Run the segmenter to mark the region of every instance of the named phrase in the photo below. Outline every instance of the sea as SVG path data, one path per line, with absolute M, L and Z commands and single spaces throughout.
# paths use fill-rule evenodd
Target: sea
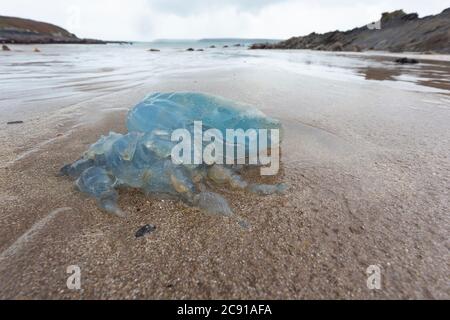
M 273 42 L 277 40 L 261 39 L 215 39 L 193 40 L 162 40 L 150 42 L 116 43 L 104 45 L 74 45 L 70 44 L 32 45 L 10 45 L 10 52 L 0 52 L 0 114 L 15 114 L 34 107 L 37 103 L 75 99 L 80 101 L 111 92 L 132 88 L 146 82 L 172 75 L 205 70 L 226 70 L 249 67 L 264 68 L 268 67 L 320 78 L 347 81 L 381 81 L 389 86 L 399 86 L 418 91 L 448 92 L 448 67 L 450 56 L 418 56 L 414 54 L 403 54 L 424 59 L 419 65 L 401 66 L 395 64 L 395 55 L 382 52 L 359 53 L 323 52 L 304 50 L 249 50 L 250 44 L 258 42 Z M 187 51 L 190 47 L 195 51 Z M 160 51 L 149 51 L 155 49 Z

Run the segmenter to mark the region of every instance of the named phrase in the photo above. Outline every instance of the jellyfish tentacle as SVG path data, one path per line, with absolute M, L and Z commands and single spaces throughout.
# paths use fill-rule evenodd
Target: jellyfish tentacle
M 87 169 L 94 166 L 95 164 L 94 160 L 88 159 L 84 159 L 82 158 L 71 164 L 66 165 L 62 168 L 61 169 L 58 175 L 61 176 L 68 176 L 73 178 L 77 178 Z
M 215 164 L 208 169 L 208 178 L 216 184 L 221 185 L 229 184 L 232 188 L 237 189 L 245 189 L 248 187 L 248 183 L 240 176 L 236 174 L 230 169 L 220 165 Z
M 253 184 L 248 187 L 249 191 L 256 194 L 264 196 L 266 196 L 274 194 L 281 194 L 285 192 L 288 188 L 288 187 L 285 183 L 281 183 L 281 184 L 270 185 L 264 184 Z
M 117 199 L 111 198 L 103 198 L 98 200 L 98 205 L 102 208 L 107 212 L 122 218 L 124 218 L 127 216 L 125 212 L 119 207 L 117 203 Z
M 116 180 L 111 177 L 105 169 L 98 167 L 92 167 L 85 170 L 77 180 L 76 185 L 80 191 L 96 199 L 100 207 L 110 213 L 122 217 L 126 214 L 117 206 L 118 194 L 116 190 L 115 191 Z
M 246 181 L 239 175 L 234 173 L 231 169 L 216 164 L 208 169 L 208 178 L 218 185 L 222 185 L 229 184 L 232 188 L 236 189 L 247 190 L 253 193 L 260 195 L 266 196 L 274 194 L 280 194 L 287 190 L 287 185 L 283 183 L 281 184 L 270 185 L 264 184 L 250 184 Z
M 226 199 L 220 195 L 212 192 L 202 192 L 194 197 L 194 205 L 199 208 L 211 214 L 219 215 L 229 217 L 233 216 L 233 212 L 228 203 Z

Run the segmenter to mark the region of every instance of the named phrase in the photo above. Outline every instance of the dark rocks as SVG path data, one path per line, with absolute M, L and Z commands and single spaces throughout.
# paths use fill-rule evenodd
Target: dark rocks
M 2 45 L 2 51 L 11 51 L 10 48 L 6 45 Z
M 7 125 L 21 124 L 25 123 L 22 121 L 10 121 L 12 122 L 7 122 Z
M 398 11 L 390 12 L 392 13 L 386 12 L 382 14 L 381 23 L 382 27 L 395 26 L 400 25 L 406 21 L 411 21 L 415 20 L 419 18 L 417 13 L 406 14 L 403 10 L 396 10 Z
M 215 49 L 217 47 L 214 45 L 212 45 L 208 48 Z
M 161 50 L 152 48 L 147 51 L 151 52 L 161 52 L 159 51 Z
M 407 58 L 403 57 L 405 58 L 400 58 L 395 60 L 396 63 L 401 64 L 417 64 L 420 62 L 416 59 L 411 59 Z
M 315 46 L 314 50 L 322 51 L 326 51 L 327 49 L 324 45 L 320 45 L 316 47 Z
M 142 227 L 136 232 L 135 237 L 138 238 L 144 237 L 156 231 L 156 227 L 152 225 L 146 225 Z
M 195 51 L 203 52 L 205 50 L 203 49 L 198 49 Z
M 193 48 L 189 48 L 187 49 L 185 50 L 191 52 L 195 51 Z
M 329 48 L 330 51 L 344 51 L 344 48 L 342 43 L 341 42 L 337 42 L 335 43 L 331 46 Z
M 36 48 L 34 48 L 33 52 L 38 53 L 42 52 L 39 50 L 41 49 Z
M 229 46 L 228 45 L 224 45 L 223 48 L 229 48 Z
M 250 49 L 274 49 L 276 48 L 275 45 L 267 43 L 255 43 L 250 46 Z
M 396 52 L 430 52 L 450 54 L 450 8 L 437 15 L 420 18 L 414 13 L 408 14 L 401 10 L 396 11 L 389 13 L 384 13 L 381 19 L 381 29 L 376 29 L 365 26 L 343 32 L 339 31 L 334 31 L 323 34 L 312 33 L 306 36 L 298 37 L 294 37 L 284 41 L 272 44 L 266 43 L 261 43 L 253 44 L 249 49 L 304 49 L 334 51 L 352 51 L 357 52 L 370 50 L 374 50 Z
M 79 44 L 77 43 L 84 44 L 101 44 L 114 43 L 118 43 L 116 42 L 105 42 L 101 40 L 91 39 L 78 39 L 81 41 L 77 42 L 78 41 L 73 42 L 73 44 Z M 59 43 L 57 42 L 52 42 L 55 43 Z M 131 42 L 130 45 L 132 45 Z M 124 41 L 123 43 L 125 43 Z
M 135 44 L 133 42 L 123 41 L 108 41 L 104 43 L 113 44 L 118 44 L 122 46 L 125 45 L 129 45 L 131 46 Z M 99 41 L 97 40 L 92 40 L 95 41 Z M 88 40 L 90 39 L 86 39 L 84 40 Z

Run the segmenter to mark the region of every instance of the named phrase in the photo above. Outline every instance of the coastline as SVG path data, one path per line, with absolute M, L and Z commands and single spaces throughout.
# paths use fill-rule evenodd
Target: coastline
M 424 17 L 419 17 L 418 13 L 406 13 L 402 10 L 398 10 L 391 12 L 384 12 L 380 20 L 362 27 L 358 27 L 345 31 L 332 31 L 322 34 L 318 34 L 314 32 L 308 35 L 294 37 L 274 44 L 268 43 L 257 43 L 251 46 L 251 49 L 311 49 L 319 51 L 330 51 L 334 52 L 351 51 L 358 52 L 370 50 L 383 50 L 397 53 L 410 51 L 417 52 L 437 52 L 443 54 L 450 54 L 449 38 L 450 20 L 450 7 L 437 14 Z
M 0 199 L 0 270 L 0 298 L 93 299 L 119 298 L 192 299 L 278 299 L 282 298 L 341 299 L 448 298 L 448 249 L 445 243 L 449 225 L 447 215 L 449 174 L 448 151 L 445 147 L 450 141 L 448 129 L 449 95 L 384 86 L 375 82 L 346 82 L 287 72 L 277 68 L 248 66 L 228 70 L 191 72 L 169 75 L 138 87 L 102 95 L 77 103 L 62 111 L 50 110 L 47 116 L 21 126 L 3 127 L 2 148 L 6 151 L 1 163 L 10 163 L 2 169 Z M 256 105 L 264 112 L 281 120 L 288 132 L 283 145 L 283 172 L 279 178 L 292 186 L 285 195 L 262 198 L 244 193 L 223 191 L 236 213 L 251 224 L 250 230 L 241 229 L 233 219 L 211 216 L 177 202 L 154 200 L 134 191 L 121 191 L 120 204 L 130 215 L 125 219 L 118 219 L 100 211 L 94 202 L 73 191 L 73 182 L 55 176 L 61 166 L 74 160 L 101 135 L 113 131 L 123 132 L 126 111 L 150 91 L 201 91 Z M 366 285 L 366 268 L 374 264 L 382 265 L 385 276 L 384 291 L 368 291 Z M 67 266 L 79 264 L 83 271 L 83 291 L 71 292 L 65 287 Z M 133 233 L 148 222 L 157 226 L 156 234 L 137 241 Z M 21 135 L 28 145 L 20 147 Z

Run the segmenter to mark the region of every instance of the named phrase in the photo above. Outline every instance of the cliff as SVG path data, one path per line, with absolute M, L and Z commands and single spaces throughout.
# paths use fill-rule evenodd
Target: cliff
M 445 53 L 450 54 L 450 7 L 437 15 L 421 18 L 415 13 L 407 14 L 402 10 L 395 11 L 390 13 L 383 13 L 381 20 L 370 27 L 366 26 L 358 28 L 345 32 L 337 31 L 320 34 L 313 33 L 307 36 L 301 37 L 294 37 L 285 41 L 273 44 L 263 43 L 252 45 L 251 49 L 306 49 L 332 51 L 355 51 L 376 50 L 396 52 L 428 52 Z
M 16 43 L 21 44 L 44 43 L 71 43 L 80 44 L 84 43 L 89 44 L 103 44 L 104 42 L 99 40 L 85 39 L 79 39 L 78 37 L 64 29 L 51 24 L 32 20 L 13 17 L 0 16 L 0 43 Z

